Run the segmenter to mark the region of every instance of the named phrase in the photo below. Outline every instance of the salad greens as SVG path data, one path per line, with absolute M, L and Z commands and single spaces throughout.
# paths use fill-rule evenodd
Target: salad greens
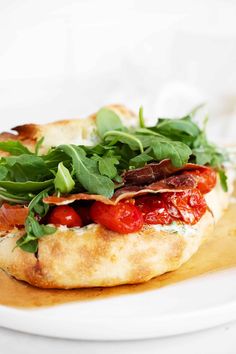
M 175 167 L 180 167 L 189 162 L 196 163 L 202 165 L 208 164 L 217 169 L 223 189 L 227 191 L 227 180 L 222 164 L 228 158 L 225 153 L 207 140 L 205 128 L 200 129 L 193 119 L 194 111 L 182 118 L 176 119 L 160 118 L 155 125 L 148 128 L 145 123 L 142 106 L 139 111 L 139 118 L 137 122 L 137 127 L 129 128 L 125 127 L 117 114 L 107 108 L 102 108 L 98 113 L 96 119 L 97 129 L 100 140 L 98 144 L 94 146 L 61 145 L 50 149 L 45 155 L 39 155 L 40 148 L 43 143 L 43 138 L 38 141 L 33 152 L 18 141 L 0 142 L 0 149 L 11 154 L 0 159 L 0 199 L 13 203 L 29 204 L 29 213 L 25 226 L 26 234 L 17 242 L 17 246 L 29 252 L 36 252 L 39 238 L 47 234 L 55 232 L 55 228 L 40 224 L 37 220 L 44 217 L 48 211 L 48 205 L 44 204 L 42 200 L 46 195 L 80 192 L 85 192 L 104 195 L 110 199 L 115 191 L 122 183 L 122 174 L 124 170 L 142 167 L 147 163 L 169 159 Z
M 70 191 L 74 189 L 75 183 L 71 175 L 69 170 L 63 165 L 63 161 L 58 164 L 58 169 L 54 180 L 54 184 L 56 191 L 58 191 L 62 193 L 67 193 L 72 192 Z
M 24 236 L 19 239 L 16 243 L 16 248 L 17 246 L 25 251 L 33 253 L 37 252 L 38 248 L 38 240 L 42 237 L 46 235 L 52 234 L 56 232 L 56 228 L 48 225 L 39 224 L 35 216 L 44 217 L 47 213 L 49 209 L 49 205 L 42 203 L 42 199 L 48 195 L 50 188 L 47 188 L 34 197 L 29 204 L 29 213 L 25 225 L 25 230 L 26 232 Z

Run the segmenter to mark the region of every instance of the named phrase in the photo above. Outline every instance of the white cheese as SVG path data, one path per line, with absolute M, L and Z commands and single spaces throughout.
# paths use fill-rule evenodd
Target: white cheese
M 198 233 L 197 228 L 191 225 L 183 224 L 175 222 L 174 222 L 169 225 L 153 225 L 149 227 L 156 229 L 154 230 L 157 231 L 161 232 L 177 233 L 181 235 L 189 237 L 194 236 Z

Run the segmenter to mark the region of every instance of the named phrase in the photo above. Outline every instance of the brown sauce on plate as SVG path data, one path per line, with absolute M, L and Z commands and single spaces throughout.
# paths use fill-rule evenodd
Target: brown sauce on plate
M 24 282 L 17 281 L 0 270 L 0 304 L 8 306 L 26 308 L 49 306 L 76 301 L 81 301 L 98 299 L 125 294 L 129 294 L 147 291 L 156 289 L 207 273 L 234 267 L 236 266 L 236 204 L 232 204 L 225 213 L 223 217 L 217 224 L 213 233 L 192 258 L 176 271 L 170 272 L 155 278 L 146 283 L 135 285 L 127 285 L 108 288 L 77 289 L 73 290 L 46 290 L 33 287 Z

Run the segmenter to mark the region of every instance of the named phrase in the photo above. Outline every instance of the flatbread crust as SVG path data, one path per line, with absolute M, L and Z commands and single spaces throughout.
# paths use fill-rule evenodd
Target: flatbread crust
M 215 223 L 227 206 L 229 199 L 229 193 L 224 193 L 218 184 L 206 197 L 209 209 L 197 224 L 192 227 L 186 226 L 173 229 L 164 229 L 152 226 L 144 226 L 140 232 L 125 235 L 113 232 L 99 225 L 94 224 L 81 228 L 68 229 L 64 227 L 60 227 L 55 234 L 46 236 L 40 239 L 37 255 L 25 252 L 18 248 L 14 249 L 17 240 L 24 234 L 24 230 L 15 229 L 6 235 L 0 238 L 0 268 L 16 278 L 27 282 L 35 286 L 43 288 L 58 288 L 65 289 L 87 287 L 106 287 L 127 284 L 141 283 L 166 272 L 176 270 L 196 252 L 205 238 L 209 235 Z M 22 139 L 29 139 L 34 141 L 44 134 L 47 147 L 67 142 L 71 143 L 72 136 L 64 136 L 62 141 L 55 142 L 56 133 L 54 129 L 54 145 L 51 141 L 53 128 L 61 130 L 57 127 L 68 125 L 64 132 L 69 132 L 72 123 L 72 134 L 74 134 L 75 124 L 79 126 L 88 127 L 88 122 L 94 121 L 94 115 L 83 121 L 78 120 L 39 126 L 31 125 L 15 128 Z M 116 111 L 131 119 L 134 115 L 121 106 L 113 106 Z

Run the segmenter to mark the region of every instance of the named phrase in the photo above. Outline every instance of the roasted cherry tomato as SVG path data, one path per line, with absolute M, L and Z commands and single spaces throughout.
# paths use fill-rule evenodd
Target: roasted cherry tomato
M 144 223 L 149 224 L 169 224 L 173 221 L 169 213 L 166 205 L 162 199 L 161 200 L 161 196 L 153 195 L 146 195 L 136 199 L 136 204 L 140 209 L 143 213 Z
M 197 183 L 197 188 L 204 194 L 205 194 L 211 191 L 215 186 L 217 181 L 217 177 L 216 172 L 215 170 L 209 167 L 210 168 L 198 169 L 190 171 L 184 171 L 183 174 L 191 174 L 196 179 Z
M 179 219 L 180 220 L 187 224 L 191 224 L 192 225 L 197 223 L 207 210 L 207 205 L 205 200 L 200 190 L 197 189 L 187 190 L 188 191 L 170 193 L 168 192 L 162 194 L 162 199 L 167 206 L 168 211 L 173 220 Z
M 97 201 L 92 205 L 90 212 L 92 220 L 97 223 L 102 225 L 111 230 L 122 234 L 131 233 L 139 231 L 142 227 L 144 222 L 141 210 L 131 203 L 120 202 L 116 205 L 107 205 Z
M 205 200 L 201 192 L 197 189 L 193 189 L 182 192 L 171 192 L 161 193 L 157 195 L 148 195 L 140 197 L 136 199 L 136 206 L 139 207 L 143 214 L 144 222 L 147 224 L 158 224 L 165 225 L 177 220 L 182 221 L 187 224 L 193 224 L 197 223 L 206 211 L 207 207 Z
M 82 221 L 78 213 L 70 206 L 66 205 L 58 206 L 53 209 L 50 214 L 47 222 L 57 225 L 64 225 L 70 227 L 82 226 Z

